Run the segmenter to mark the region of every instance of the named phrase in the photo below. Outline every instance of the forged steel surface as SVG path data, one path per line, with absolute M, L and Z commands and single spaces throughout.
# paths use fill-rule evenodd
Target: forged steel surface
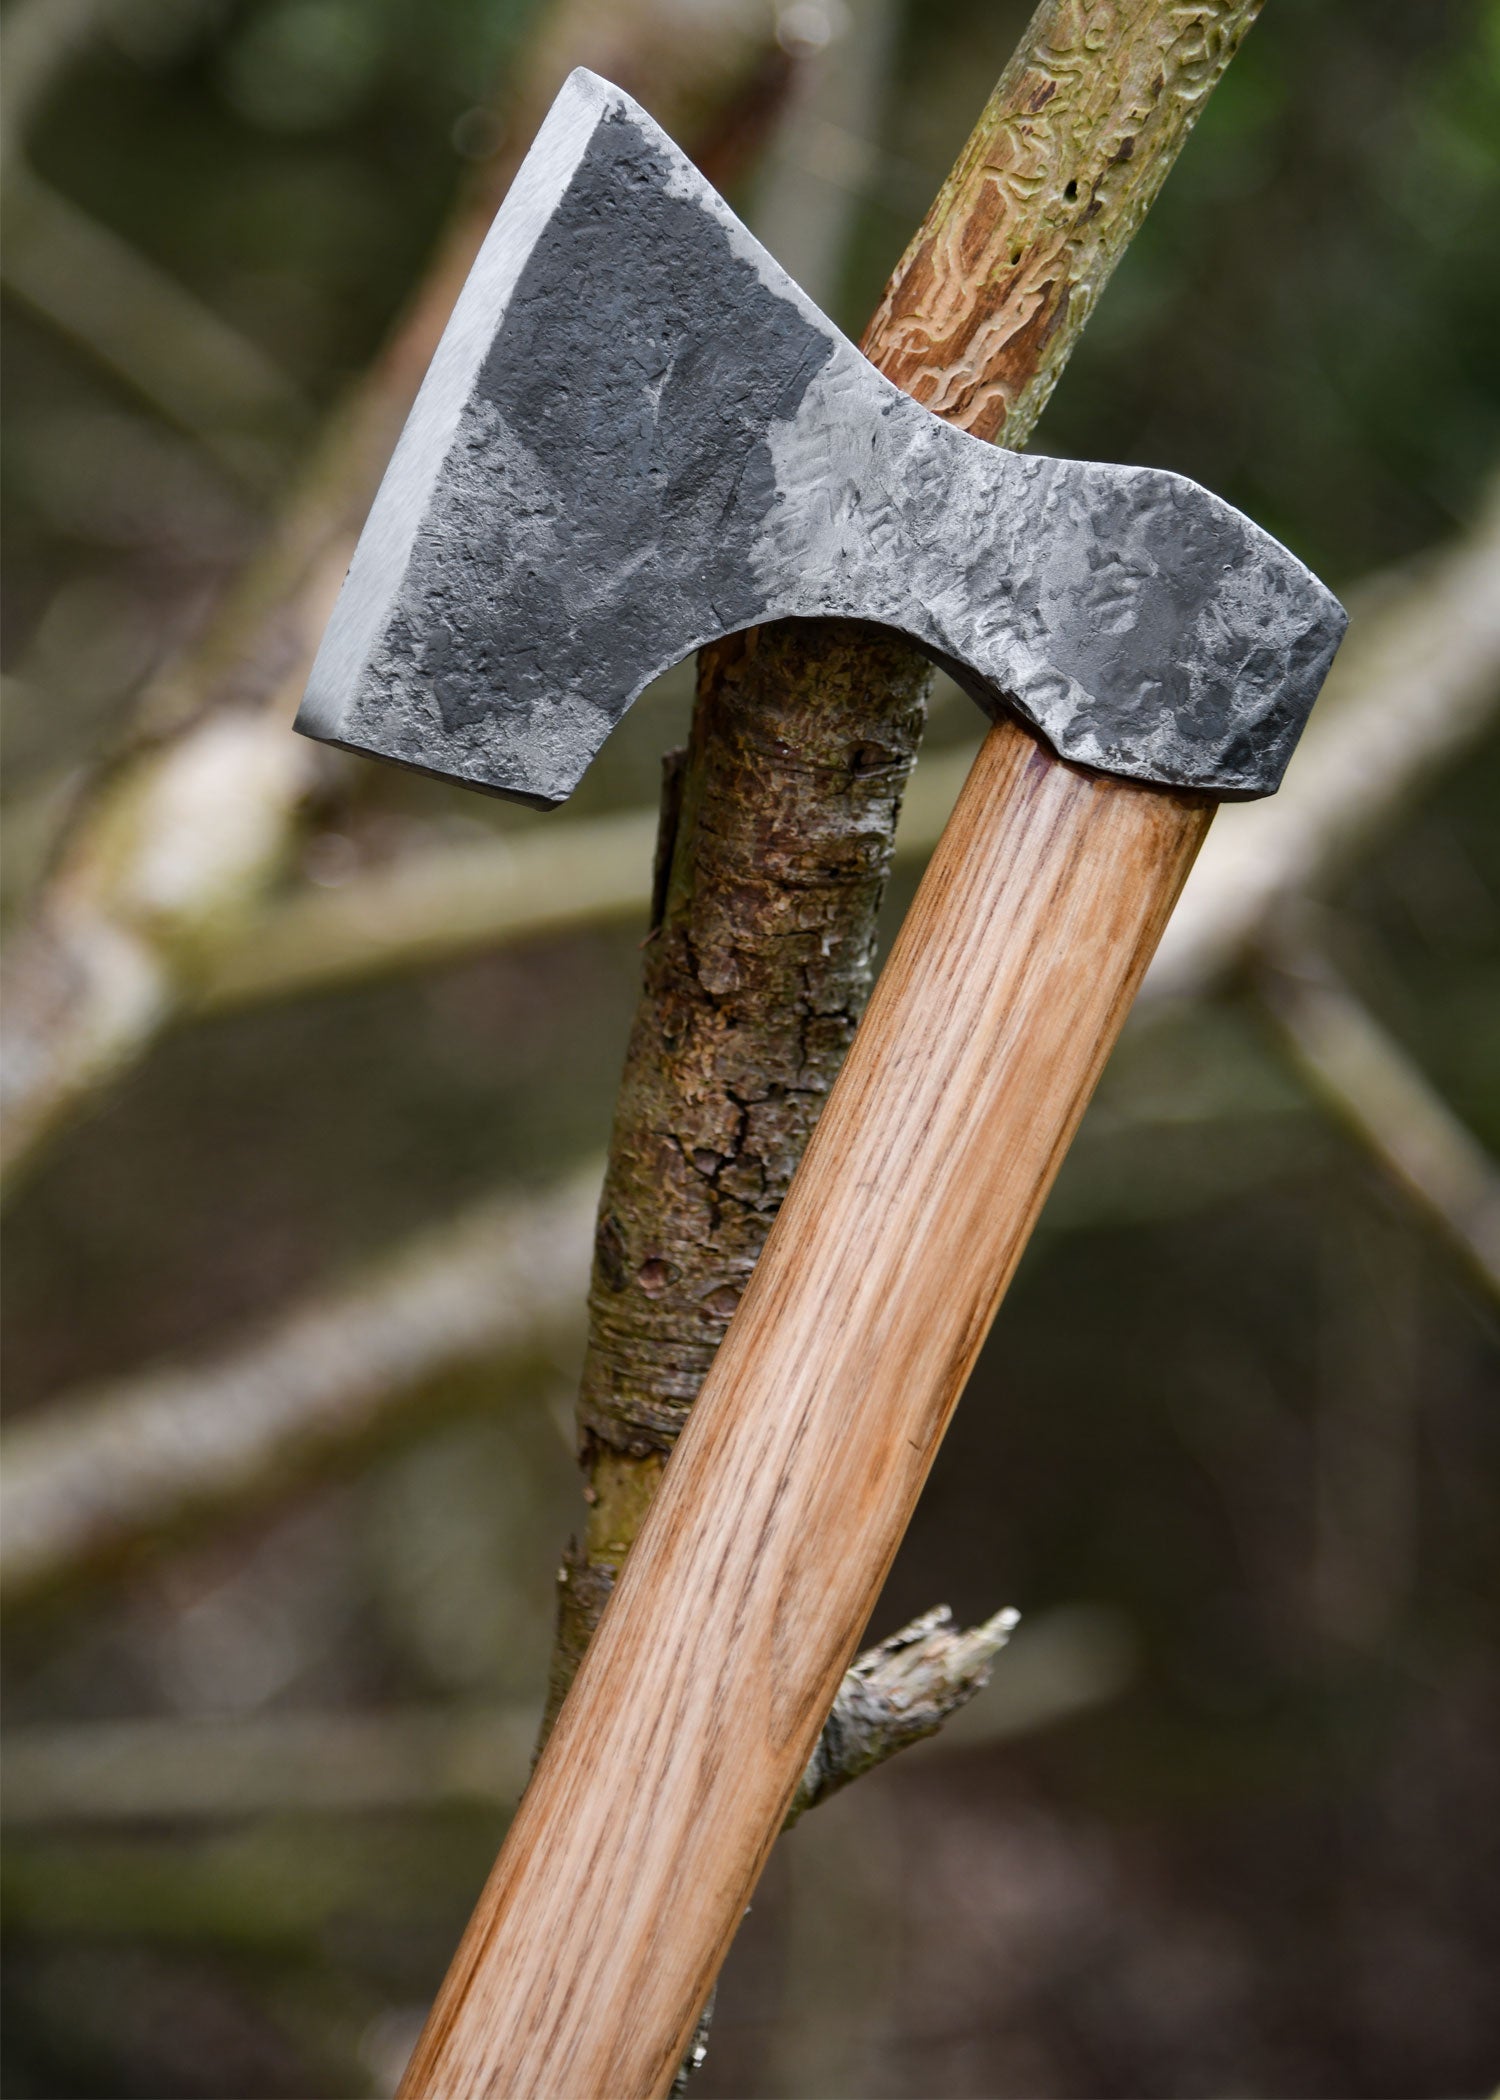
M 542 806 L 565 799 L 624 710 L 654 676 L 708 640 L 769 619 L 842 615 L 901 629 L 993 712 L 1017 709 L 1064 758 L 1127 777 L 1238 798 L 1274 792 L 1345 627 L 1343 609 L 1301 562 L 1234 509 L 1177 474 L 1003 452 L 946 424 L 887 381 L 799 290 L 653 121 L 626 94 L 581 69 L 567 81 L 497 217 L 445 333 L 374 505 L 313 671 L 296 726 L 314 736 Z

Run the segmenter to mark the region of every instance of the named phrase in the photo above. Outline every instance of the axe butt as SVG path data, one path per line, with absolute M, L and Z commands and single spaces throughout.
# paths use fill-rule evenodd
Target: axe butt
M 401 2087 L 402 2100 L 640 2100 L 666 2092 L 888 1570 L 959 1394 L 1211 818 L 1212 802 L 1079 771 L 1050 755 L 1023 729 L 1005 721 L 990 730 L 881 979 L 853 1047 L 488 1882 Z

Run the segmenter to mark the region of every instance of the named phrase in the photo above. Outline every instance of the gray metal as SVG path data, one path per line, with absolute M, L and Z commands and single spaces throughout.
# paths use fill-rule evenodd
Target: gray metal
M 1299 561 L 1242 515 L 1186 479 L 1166 472 L 1005 453 L 947 425 L 884 379 L 805 297 L 652 120 L 623 92 L 581 69 L 566 82 L 492 227 L 442 340 L 375 502 L 314 668 L 296 725 L 307 734 L 546 807 L 569 795 L 614 724 L 650 680 L 705 641 L 768 619 L 843 614 L 902 630 L 993 712 L 1017 709 L 1064 758 L 1127 777 L 1239 798 L 1274 792 L 1345 627 L 1343 609 Z

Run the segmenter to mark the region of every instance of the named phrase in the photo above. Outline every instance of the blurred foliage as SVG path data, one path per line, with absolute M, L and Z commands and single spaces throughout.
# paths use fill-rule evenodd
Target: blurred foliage
M 1479 2090 L 1494 2074 L 1500 1919 L 1483 1834 L 1500 1826 L 1493 1619 L 1500 1342 L 1494 1317 L 1362 1156 L 1315 1112 L 1247 1001 L 1161 1012 L 1128 1038 L 1101 1091 L 894 1570 L 877 1632 L 945 1596 L 963 1616 L 1097 1599 L 1130 1628 L 1140 1662 L 1129 1694 L 1030 1743 L 955 1752 L 866 1780 L 781 1848 L 728 1973 L 702 2100 L 733 2093 L 1431 2093 Z M 1339 585 L 1415 555 L 1463 523 L 1500 449 L 1500 8 L 1473 0 L 1272 0 L 1108 292 L 1041 430 L 1044 449 L 1177 466 L 1243 505 Z M 194 1349 L 495 1182 L 543 1179 L 603 1142 L 638 973 L 637 936 L 595 933 L 384 986 L 221 1020 L 170 1037 L 97 1119 L 71 1133 L 16 1208 L 7 1256 L 9 1404 L 19 1412 L 82 1379 Z M 495 150 L 507 71 L 548 0 L 110 0 L 26 132 L 34 170 L 197 296 L 327 409 L 373 353 L 421 265 L 466 159 Z M 499 1818 L 440 1808 L 426 1815 L 11 1837 L 8 2095 L 385 2092 L 490 1858 Z M 575 1517 L 562 1372 L 272 1513 L 140 1564 L 105 1594 L 17 1625 L 7 1644 L 11 1723 L 534 1695 L 544 1671 L 556 1551 Z M 183 637 L 256 539 L 264 514 L 201 450 L 18 303 L 7 311 L 6 722 L 15 823 L 118 731 L 140 680 Z M 1473 1129 L 1500 1149 L 1500 751 L 1494 743 L 1423 803 L 1338 899 L 1340 963 Z M 971 0 L 905 0 L 853 207 L 837 314 L 856 330 L 1014 41 L 1023 10 Z M 595 807 L 644 801 L 687 707 L 682 675 L 644 702 L 586 790 Z M 384 774 L 359 784 L 364 832 L 503 819 Z M 970 733 L 950 700 L 934 735 Z M 281 473 L 298 440 L 267 434 Z

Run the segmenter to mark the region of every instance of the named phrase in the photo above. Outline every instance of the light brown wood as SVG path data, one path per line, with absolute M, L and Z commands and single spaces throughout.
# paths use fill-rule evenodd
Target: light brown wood
M 887 1571 L 956 1400 L 1208 824 L 1209 804 L 1080 772 L 1050 757 L 1019 727 L 1002 723 L 987 736 L 783 1208 L 566 1703 L 408 2069 L 401 2100 L 640 2100 L 665 2093 Z

